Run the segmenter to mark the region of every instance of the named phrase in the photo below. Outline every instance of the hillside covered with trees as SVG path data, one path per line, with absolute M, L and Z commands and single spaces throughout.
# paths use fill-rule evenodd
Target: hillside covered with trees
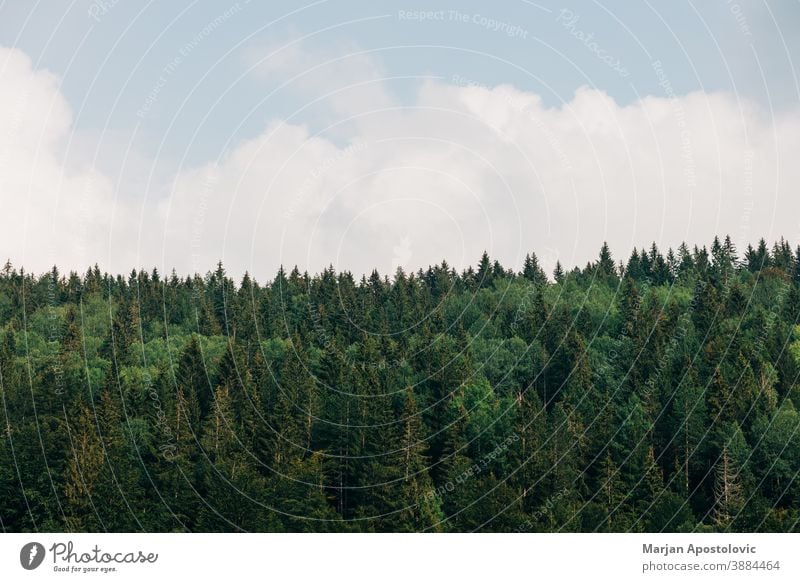
M 729 239 L 715 239 L 710 249 L 685 246 L 664 253 L 654 245 L 617 262 L 605 244 L 595 263 L 547 276 L 532 253 L 519 274 L 484 255 L 477 266 L 458 274 L 445 263 L 417 272 L 361 277 L 330 268 L 316 275 L 280 270 L 272 281 L 231 280 L 221 266 L 203 277 L 140 271 L 125 277 L 100 272 L 28 274 L 9 264 L 0 273 L 0 528 L 4 531 L 527 531 L 797 531 L 800 517 L 800 327 L 800 250 L 783 241 L 737 252 Z

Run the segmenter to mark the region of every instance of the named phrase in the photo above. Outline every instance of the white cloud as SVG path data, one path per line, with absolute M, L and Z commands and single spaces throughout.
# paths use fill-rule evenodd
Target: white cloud
M 361 273 L 375 267 L 387 274 L 398 265 L 415 268 L 445 259 L 459 269 L 475 262 L 484 249 L 507 264 L 519 267 L 526 252 L 534 249 L 551 268 L 557 257 L 567 266 L 592 260 L 605 239 L 621 259 L 632 249 L 655 240 L 664 247 L 684 241 L 706 243 L 716 234 L 730 233 L 737 243 L 785 236 L 795 243 L 800 239 L 800 198 L 796 193 L 800 169 L 793 158 L 800 149 L 800 118 L 796 112 L 773 118 L 732 95 L 695 93 L 677 98 L 649 97 L 623 107 L 598 90 L 583 89 L 559 108 L 546 108 L 539 97 L 505 85 L 491 88 L 432 82 L 421 84 L 410 107 L 373 113 L 334 136 L 316 135 L 309 127 L 274 121 L 257 137 L 238 145 L 224 159 L 179 172 L 168 191 L 150 193 L 139 206 L 117 207 L 112 181 L 89 169 L 61 167 L 61 143 L 71 132 L 69 111 L 51 75 L 35 70 L 19 51 L 3 51 L 0 87 L 15 87 L 0 98 L 0 163 L 4 167 L 0 243 L 16 263 L 39 269 L 54 261 L 76 269 L 109 256 L 108 268 L 123 272 L 137 265 L 205 272 L 221 257 L 236 275 L 248 270 L 262 280 L 271 277 L 280 263 L 317 271 L 329 263 Z M 302 88 L 309 96 L 322 88 L 316 85 Z M 356 113 L 334 108 L 341 116 Z
M 387 73 L 376 58 L 353 42 L 341 42 L 326 46 L 324 50 L 314 47 L 309 39 L 294 36 L 281 43 L 276 43 L 266 46 L 252 46 L 244 52 L 244 60 L 249 69 L 264 80 L 278 81 L 274 85 L 286 84 L 287 89 L 307 97 L 306 101 L 298 104 L 298 108 L 309 106 L 313 107 L 312 101 L 317 101 L 326 111 L 343 116 L 359 115 L 365 111 L 392 106 L 396 104 L 383 82 L 387 77 Z
M 0 252 L 30 270 L 42 271 L 54 263 L 72 266 L 85 265 L 97 259 L 95 245 L 100 238 L 100 228 L 110 209 L 112 188 L 108 179 L 89 167 L 71 167 L 63 163 L 72 122 L 71 110 L 58 89 L 58 79 L 48 72 L 34 69 L 30 59 L 17 49 L 0 49 L 0 184 L 2 211 L 0 215 Z
M 584 88 L 560 108 L 546 109 L 538 97 L 507 86 L 487 88 L 428 83 L 420 88 L 414 108 L 373 115 L 373 123 L 356 128 L 350 151 L 299 127 L 274 126 L 217 165 L 218 177 L 206 216 L 226 216 L 226 221 L 204 223 L 202 264 L 208 264 L 222 247 L 226 262 L 240 270 L 271 271 L 279 261 L 315 270 L 329 263 L 362 272 L 374 266 L 387 273 L 397 261 L 396 247 L 413 248 L 414 267 L 445 259 L 459 267 L 474 264 L 483 249 L 517 267 L 528 250 L 538 250 L 549 263 L 582 264 L 595 256 L 603 239 L 624 259 L 631 248 L 655 240 L 666 247 L 684 240 L 706 244 L 716 233 L 728 233 L 741 244 L 763 237 L 798 240 L 800 201 L 794 191 L 800 172 L 791 157 L 800 144 L 800 124 L 796 114 L 773 119 L 731 95 L 694 93 L 674 100 L 652 97 L 622 108 L 604 93 Z M 192 217 L 202 171 L 184 179 L 172 202 L 172 217 Z M 168 225 L 178 239 L 183 235 L 177 218 Z

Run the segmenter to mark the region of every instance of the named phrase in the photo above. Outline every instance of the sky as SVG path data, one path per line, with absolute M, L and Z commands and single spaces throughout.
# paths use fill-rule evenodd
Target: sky
M 445 259 L 459 270 L 475 264 L 483 251 L 517 269 L 528 252 L 536 252 L 548 271 L 559 261 L 569 267 L 592 261 L 605 240 L 621 260 L 635 247 L 710 243 L 714 236 L 729 234 L 740 249 L 762 238 L 800 243 L 800 105 L 800 2 L 794 0 L 591 2 L 341 2 L 132 2 L 128 0 L 0 2 L 0 255 L 28 271 L 43 272 L 51 266 L 82 272 L 93 263 L 115 274 L 138 268 L 205 274 L 221 259 L 231 275 L 271 279 L 280 264 L 316 272 L 329 265 L 358 273 L 414 270 Z

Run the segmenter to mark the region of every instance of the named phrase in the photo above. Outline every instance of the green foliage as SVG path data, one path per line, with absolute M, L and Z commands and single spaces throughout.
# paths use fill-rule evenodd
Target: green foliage
M 687 246 L 662 254 L 655 245 L 634 251 L 623 267 L 604 244 L 595 262 L 571 271 L 558 264 L 550 281 L 535 253 L 528 254 L 518 274 L 484 254 L 476 266 L 459 273 L 445 262 L 415 273 L 397 272 L 392 280 L 375 272 L 359 280 L 329 268 L 318 276 L 283 269 L 264 285 L 246 275 L 237 286 L 220 264 L 204 277 L 166 277 L 142 271 L 118 278 L 90 268 L 84 277 L 52 271 L 38 277 L 7 267 L 0 274 L 0 529 L 10 531 L 793 531 L 800 517 L 800 373 L 800 248 L 794 253 L 785 241 L 748 248 L 740 262 L 728 237 L 707 249 Z

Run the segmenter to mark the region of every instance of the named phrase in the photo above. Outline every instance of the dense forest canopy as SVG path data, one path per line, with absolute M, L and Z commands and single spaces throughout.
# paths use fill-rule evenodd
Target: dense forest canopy
M 484 255 L 477 266 L 458 273 L 445 262 L 418 272 L 362 277 L 328 268 L 316 276 L 281 269 L 271 282 L 257 282 L 247 275 L 236 285 L 220 265 L 204 277 L 134 271 L 127 278 L 99 272 L 29 274 L 8 264 L 0 273 L 0 388 L 3 430 L 0 442 L 0 525 L 3 531 L 795 531 L 800 517 L 800 390 L 800 251 L 784 241 L 747 248 L 740 256 L 728 237 L 705 247 L 660 251 L 655 244 L 617 263 L 605 244 L 592 264 L 547 276 L 532 253 L 519 274 Z

